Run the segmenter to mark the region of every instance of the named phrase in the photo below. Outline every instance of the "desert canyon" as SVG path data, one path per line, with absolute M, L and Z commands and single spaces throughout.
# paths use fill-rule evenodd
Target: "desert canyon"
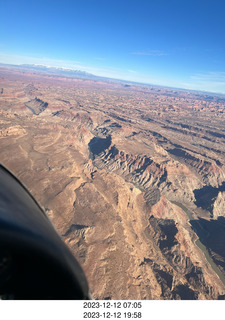
M 194 299 L 225 299 L 225 95 L 214 94 L 161 87 L 80 75 L 59 74 L 48 71 L 42 72 L 35 68 L 0 65 L 0 161 L 20 179 L 37 200 L 48 215 L 62 237 L 84 269 L 94 299 L 167 299 L 171 300 Z

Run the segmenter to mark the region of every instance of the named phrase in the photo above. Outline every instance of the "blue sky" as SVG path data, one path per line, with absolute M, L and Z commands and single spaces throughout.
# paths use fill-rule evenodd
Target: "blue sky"
M 96 0 L 66 0 L 60 1 L 38 0 L 34 1 L 20 0 L 1 0 L 0 23 L 0 63 L 32 63 L 73 68 L 105 76 L 146 83 L 176 87 L 225 93 L 225 0 Z

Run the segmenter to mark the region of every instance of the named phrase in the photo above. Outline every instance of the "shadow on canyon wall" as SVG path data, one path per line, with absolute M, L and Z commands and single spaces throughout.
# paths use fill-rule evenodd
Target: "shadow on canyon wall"
M 191 220 L 190 222 L 191 224 L 193 229 L 198 236 L 200 241 L 209 251 L 215 263 L 223 269 L 223 272 L 225 272 L 225 218 L 219 216 L 217 220 L 208 220 L 200 218 L 197 220 Z
M 224 191 L 225 191 L 225 182 L 223 182 L 222 185 L 217 188 L 216 187 L 208 186 L 204 186 L 203 188 L 199 189 L 195 189 L 194 192 L 195 197 L 196 201 L 195 202 L 196 206 L 200 207 L 203 209 L 208 210 L 211 214 L 212 217 L 213 204 L 219 192 Z
M 94 138 L 90 140 L 89 144 L 88 144 L 90 152 L 92 156 L 92 158 L 96 155 L 100 154 L 102 152 L 106 149 L 111 145 L 111 137 L 109 134 L 106 138 L 94 137 Z

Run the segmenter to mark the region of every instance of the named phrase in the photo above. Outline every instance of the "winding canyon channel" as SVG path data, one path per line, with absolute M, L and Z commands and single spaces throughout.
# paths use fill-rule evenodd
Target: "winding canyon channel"
M 212 268 L 216 273 L 224 285 L 225 287 L 225 277 L 223 274 L 214 262 L 208 251 L 208 250 L 205 245 L 201 242 L 199 238 L 194 242 L 202 251 L 203 252 L 206 259 L 208 261 Z M 183 204 L 179 203 L 180 202 L 170 201 L 174 204 L 180 207 L 187 215 L 189 219 L 189 223 L 191 224 L 191 221 L 196 221 L 193 217 L 192 212 L 186 208 Z M 196 223 L 196 226 L 199 226 L 195 231 L 198 237 L 199 237 L 199 234 L 203 235 L 202 234 L 204 231 L 200 225 Z

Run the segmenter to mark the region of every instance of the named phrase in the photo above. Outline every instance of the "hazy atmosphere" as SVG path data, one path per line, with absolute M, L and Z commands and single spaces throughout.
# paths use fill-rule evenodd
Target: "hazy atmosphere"
M 22 1 L 2 0 L 1 4 L 0 21 L 0 62 L 11 64 L 39 64 L 77 69 L 103 76 L 140 82 L 175 87 L 225 93 L 225 22 L 224 18 L 225 6 L 224 1 L 218 0 L 211 1 L 203 0 L 140 0 L 101 0 L 51 1 L 47 0 L 33 1 Z

